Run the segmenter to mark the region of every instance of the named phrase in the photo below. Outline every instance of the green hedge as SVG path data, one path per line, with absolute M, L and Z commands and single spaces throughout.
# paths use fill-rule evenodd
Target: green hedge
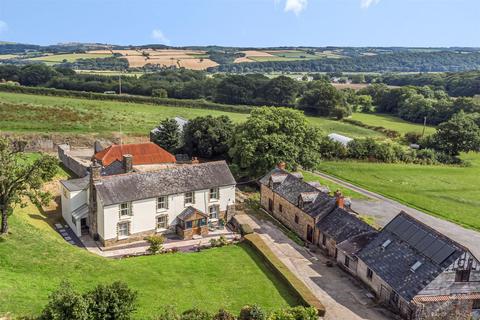
M 284 263 L 280 261 L 258 234 L 249 234 L 245 236 L 247 243 L 251 245 L 265 260 L 278 274 L 281 278 L 285 280 L 289 285 L 300 297 L 304 305 L 314 307 L 318 312 L 318 316 L 324 316 L 326 312 L 324 305 L 320 302 L 307 286 L 290 271 Z
M 42 87 L 31 87 L 7 84 L 0 84 L 0 92 L 5 92 L 40 95 L 65 97 L 70 98 L 81 98 L 99 100 L 117 101 L 121 102 L 150 104 L 166 106 L 189 108 L 210 109 L 229 112 L 244 113 L 250 113 L 252 107 L 248 106 L 219 104 L 203 100 L 183 99 L 161 98 L 131 95 L 116 95 L 100 93 L 68 90 Z

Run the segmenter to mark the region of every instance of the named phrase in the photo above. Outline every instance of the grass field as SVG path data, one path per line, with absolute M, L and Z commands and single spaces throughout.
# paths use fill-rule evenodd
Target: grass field
M 37 61 L 41 61 L 47 64 L 55 64 L 63 62 L 63 60 L 67 60 L 67 62 L 73 62 L 79 59 L 100 58 L 112 57 L 112 54 L 105 53 L 105 54 L 83 53 L 78 53 L 76 54 L 60 54 L 37 57 L 29 59 L 30 60 Z
M 471 167 L 441 166 L 425 166 L 421 165 L 366 163 L 352 162 L 323 162 L 318 165 L 320 170 L 370 190 L 384 195 L 429 213 L 472 229 L 480 230 L 480 179 L 480 154 L 471 153 L 462 157 L 471 163 Z
M 400 118 L 389 115 L 383 114 L 354 113 L 351 117 L 351 119 L 360 121 L 367 125 L 374 126 L 379 126 L 400 132 L 402 134 L 409 132 L 417 132 L 421 133 L 423 130 L 423 125 L 414 123 L 408 122 Z M 432 134 L 436 131 L 435 127 L 431 126 L 427 126 L 424 134 Z
M 127 103 L 81 99 L 9 93 L 0 92 L 0 130 L 4 131 L 27 132 L 40 132 L 44 133 L 57 132 L 90 133 L 117 132 L 121 131 L 127 134 L 140 135 L 146 135 L 162 118 L 180 116 L 189 119 L 197 116 L 214 115 L 212 116 L 227 115 L 236 123 L 244 121 L 248 115 L 238 113 L 201 109 L 172 107 L 143 104 Z M 375 137 L 382 137 L 380 133 L 345 123 L 318 117 L 309 117 L 307 121 L 327 133 L 334 132 L 354 137 L 370 136 Z
M 99 283 L 110 283 L 117 280 L 123 281 L 139 293 L 139 307 L 134 319 L 151 319 L 155 314 L 159 314 L 162 306 L 174 305 L 180 312 L 194 306 L 214 312 L 223 307 L 238 312 L 243 305 L 256 303 L 269 310 L 299 303 L 297 298 L 285 284 L 277 278 L 257 253 L 246 244 L 235 245 L 207 250 L 197 253 L 181 253 L 114 260 L 99 257 L 65 242 L 51 227 L 45 220 L 46 216 L 35 207 L 31 205 L 23 209 L 18 209 L 10 219 L 10 235 L 0 239 L 0 315 L 8 313 L 15 315 L 37 315 L 46 303 L 48 296 L 62 280 L 68 280 L 81 291 L 89 290 Z
M 321 185 L 326 186 L 329 188 L 332 194 L 337 190 L 340 190 L 345 197 L 349 197 L 355 199 L 368 199 L 367 197 L 354 191 L 347 188 L 345 188 L 333 182 L 326 180 L 319 176 L 307 171 L 302 171 L 303 176 L 305 181 L 308 182 L 319 182 Z

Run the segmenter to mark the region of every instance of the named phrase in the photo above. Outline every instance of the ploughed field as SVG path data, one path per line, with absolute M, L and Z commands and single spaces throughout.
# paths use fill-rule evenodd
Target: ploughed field
M 298 304 L 297 296 L 273 272 L 253 249 L 245 244 L 235 245 L 207 250 L 197 253 L 179 253 L 114 260 L 103 258 L 71 245 L 64 241 L 45 220 L 45 215 L 32 205 L 16 211 L 10 220 L 10 234 L 4 239 L 0 238 L 0 315 L 9 314 L 16 316 L 29 315 L 38 315 L 46 303 L 50 293 L 57 288 L 61 280 L 68 280 L 76 288 L 82 291 L 91 289 L 98 284 L 120 280 L 138 292 L 138 308 L 134 319 L 150 319 L 160 314 L 164 306 L 175 306 L 179 312 L 195 307 L 210 311 L 216 311 L 220 308 L 225 308 L 236 313 L 246 304 L 257 304 L 269 310 Z
M 189 119 L 199 116 L 214 115 L 212 116 L 227 115 L 236 123 L 244 121 L 249 114 L 194 108 L 189 108 L 143 104 L 58 97 L 35 95 L 0 92 L 0 131 L 7 131 L 31 133 L 101 133 L 122 132 L 126 134 L 148 136 L 149 131 L 159 123 L 163 118 L 179 116 Z M 317 117 L 308 117 L 309 122 L 313 125 L 318 127 L 326 133 L 334 132 L 353 137 L 384 137 L 381 133 L 338 121 Z
M 467 167 L 453 166 L 431 166 L 407 164 L 389 164 L 347 161 L 324 161 L 317 166 L 320 170 L 367 189 L 381 194 L 428 213 L 472 229 L 480 230 L 480 153 L 470 153 L 461 156 L 471 164 Z

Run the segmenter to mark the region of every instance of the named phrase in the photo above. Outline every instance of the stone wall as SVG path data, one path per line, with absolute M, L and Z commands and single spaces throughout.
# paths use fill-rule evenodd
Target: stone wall
M 63 165 L 78 176 L 79 177 L 85 177 L 88 173 L 88 167 L 79 162 L 73 157 L 68 154 L 70 150 L 70 146 L 66 144 L 62 144 L 64 145 L 58 145 L 58 156 Z
M 307 236 L 307 227 L 309 226 L 315 231 L 315 222 L 313 218 L 304 212 L 295 205 L 289 202 L 276 194 L 265 185 L 261 185 L 261 206 L 286 226 L 297 234 L 301 239 L 306 240 Z M 273 206 L 272 211 L 269 211 L 269 199 L 273 200 Z M 296 223 L 295 219 L 296 215 L 298 219 Z
M 422 320 L 441 320 L 445 319 L 452 320 L 470 320 L 472 317 L 472 310 L 473 300 L 450 300 L 448 301 L 444 301 L 424 303 L 417 303 L 416 308 L 414 315 L 415 319 Z

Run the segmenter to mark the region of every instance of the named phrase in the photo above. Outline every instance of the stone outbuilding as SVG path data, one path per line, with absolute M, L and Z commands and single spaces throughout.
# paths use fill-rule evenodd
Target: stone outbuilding
M 357 275 L 364 282 L 373 289 L 380 301 L 407 319 L 445 319 L 468 320 L 472 319 L 474 311 L 480 308 L 480 264 L 478 260 L 468 249 L 405 213 L 401 212 L 388 224 L 366 245 L 356 255 L 358 259 Z

